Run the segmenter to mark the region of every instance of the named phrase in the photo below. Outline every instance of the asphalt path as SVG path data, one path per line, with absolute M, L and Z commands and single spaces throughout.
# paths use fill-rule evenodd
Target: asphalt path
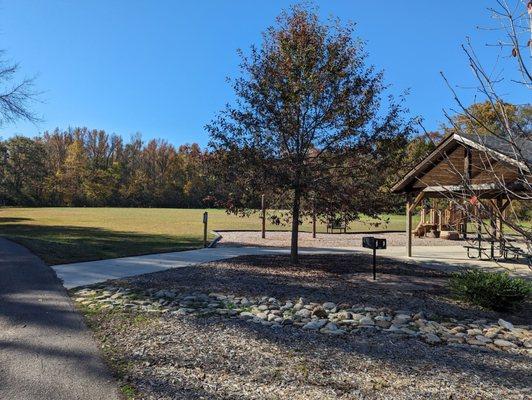
M 82 318 L 75 310 L 64 288 L 52 269 L 48 267 L 37 257 L 21 246 L 0 237 L 0 399 L 19 400 L 74 400 L 108 400 L 119 399 L 118 389 L 115 381 L 103 362 L 98 349 Z

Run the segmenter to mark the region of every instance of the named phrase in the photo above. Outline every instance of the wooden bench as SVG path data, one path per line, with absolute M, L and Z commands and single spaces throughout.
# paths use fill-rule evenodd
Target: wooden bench
M 334 233 L 335 229 L 340 231 L 341 232 L 346 233 L 347 228 L 347 224 L 344 221 L 336 219 L 337 220 L 330 220 L 327 224 L 327 233 Z

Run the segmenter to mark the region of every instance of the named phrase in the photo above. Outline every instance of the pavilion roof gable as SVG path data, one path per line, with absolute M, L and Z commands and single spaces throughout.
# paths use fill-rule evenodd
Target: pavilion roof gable
M 458 148 L 470 148 L 479 153 L 481 153 L 505 165 L 528 171 L 528 167 L 532 162 L 532 141 L 528 138 L 524 138 L 520 139 L 516 146 L 512 146 L 509 142 L 497 137 L 491 135 L 487 135 L 482 137 L 474 135 L 456 134 L 450 134 L 439 143 L 436 148 L 415 166 L 400 180 L 390 189 L 395 193 L 400 193 L 415 189 L 421 189 L 424 185 L 420 183 L 423 177 L 438 167 L 441 172 L 446 170 L 457 175 L 460 171 L 453 171 L 452 165 L 449 155 L 455 153 Z M 514 153 L 516 147 L 522 152 L 518 155 Z M 443 163 L 448 164 L 443 167 Z

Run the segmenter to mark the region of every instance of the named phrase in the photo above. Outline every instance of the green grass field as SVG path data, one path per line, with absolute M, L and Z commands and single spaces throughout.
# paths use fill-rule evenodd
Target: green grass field
M 91 208 L 0 208 L 0 235 L 15 241 L 27 247 L 51 265 L 70 262 L 93 260 L 151 253 L 182 250 L 201 247 L 203 231 L 202 219 L 203 209 Z M 245 218 L 241 218 L 226 214 L 224 210 L 212 209 L 209 212 L 209 230 L 259 230 L 261 225 L 258 214 Z M 376 227 L 367 223 L 368 218 L 350 224 L 350 231 L 355 232 L 378 230 L 404 230 L 404 216 L 396 215 L 385 215 L 390 219 L 388 224 Z M 278 226 L 267 224 L 267 230 L 288 230 L 290 226 Z M 310 221 L 305 221 L 301 229 L 308 232 L 311 228 Z M 325 232 L 325 226 L 319 223 L 318 232 Z

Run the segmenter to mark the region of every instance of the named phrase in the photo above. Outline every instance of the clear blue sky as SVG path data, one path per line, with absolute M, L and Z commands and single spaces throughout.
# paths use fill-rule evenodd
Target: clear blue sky
M 29 76 L 37 74 L 38 89 L 43 91 L 43 103 L 33 107 L 45 120 L 36 126 L 26 123 L 2 127 L 0 135 L 5 138 L 17 133 L 32 136 L 55 127 L 84 126 L 121 134 L 126 138 L 139 131 L 144 138 L 161 137 L 175 144 L 195 142 L 205 145 L 209 139 L 203 127 L 233 96 L 225 78 L 236 74 L 238 65 L 237 48 L 247 49 L 251 43 L 260 43 L 261 32 L 272 23 L 280 10 L 294 3 L 289 1 L 199 0 L 194 1 L 102 0 L 83 1 L 51 0 L 0 0 L 0 48 L 5 49 L 10 59 L 20 62 L 23 73 Z M 427 129 L 436 129 L 444 120 L 442 109 L 453 107 L 453 101 L 439 74 L 443 70 L 455 85 L 471 86 L 472 77 L 460 47 L 467 35 L 471 36 L 483 60 L 495 60 L 497 51 L 484 45 L 493 38 L 493 33 L 479 32 L 475 26 L 493 24 L 486 7 L 494 2 L 482 0 L 429 1 L 425 0 L 395 1 L 337 0 L 316 2 L 324 19 L 330 15 L 357 22 L 357 35 L 366 40 L 371 63 L 385 70 L 386 81 L 392 85 L 391 92 L 396 94 L 410 88 L 407 104 L 413 114 L 423 116 Z M 507 90 L 509 100 L 522 103 L 530 100 L 514 92 L 510 85 Z M 471 100 L 472 90 L 465 90 L 465 94 Z

